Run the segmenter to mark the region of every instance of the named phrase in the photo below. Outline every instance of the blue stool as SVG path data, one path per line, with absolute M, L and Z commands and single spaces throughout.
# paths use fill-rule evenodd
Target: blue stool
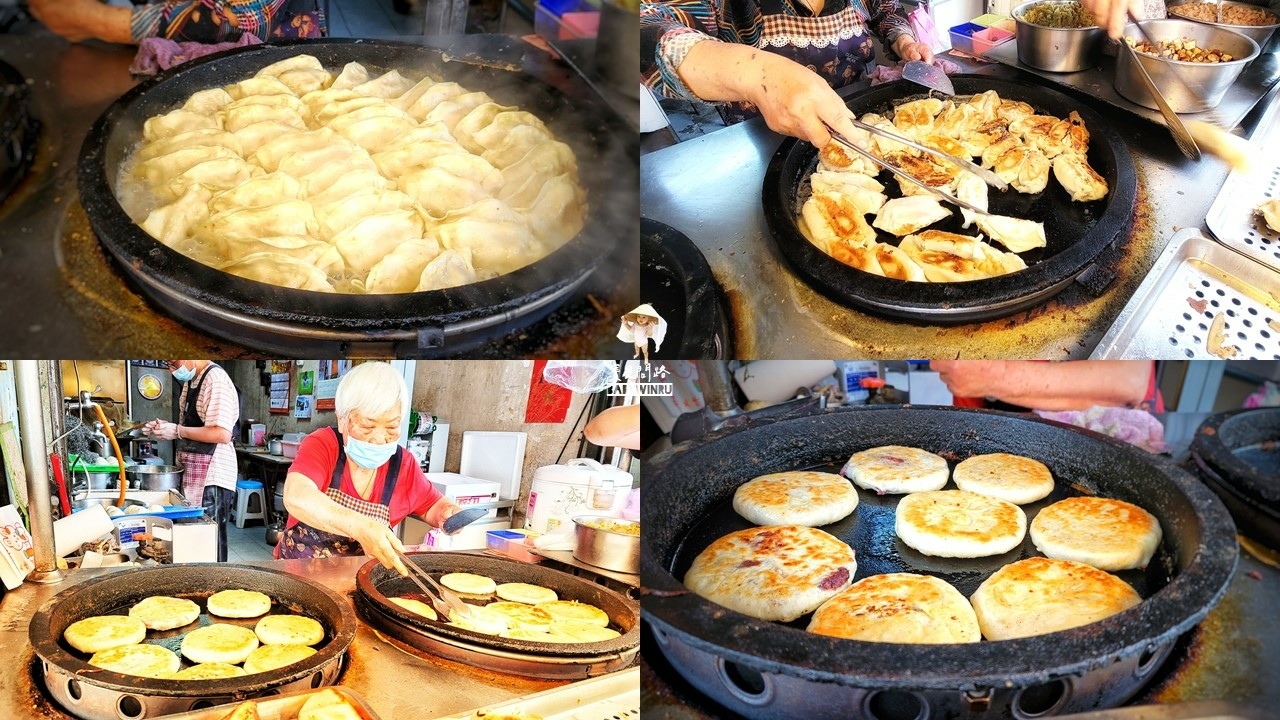
M 237 527 L 243 530 L 245 521 L 256 519 L 266 521 L 264 487 L 262 482 L 255 480 L 239 480 L 236 484 L 236 506 L 233 511 L 233 519 Z

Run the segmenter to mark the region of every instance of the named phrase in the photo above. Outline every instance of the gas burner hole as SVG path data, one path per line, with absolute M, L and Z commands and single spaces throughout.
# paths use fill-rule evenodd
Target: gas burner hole
M 215 706 L 217 703 L 210 699 L 201 699 L 192 703 L 189 710 L 200 710 Z
M 82 689 L 78 680 L 74 679 L 68 679 L 66 687 L 68 695 L 73 701 L 79 701 L 82 697 Z
M 322 672 L 315 672 L 311 678 L 310 685 L 312 689 L 319 688 L 322 684 L 324 679 Z
M 771 678 L 752 668 L 718 658 L 717 666 L 721 682 L 734 697 L 748 705 L 763 706 L 772 701 L 774 693 L 773 682 Z
M 866 698 L 866 716 L 872 720 L 923 720 L 927 715 L 928 705 L 920 695 L 912 692 L 897 690 L 871 692 Z
M 1064 706 L 1069 696 L 1069 684 L 1066 678 L 1025 688 L 1018 691 L 1013 700 L 1013 716 L 1020 719 L 1027 718 L 1037 718 L 1054 714 Z
M 124 718 L 138 718 L 143 716 L 144 710 L 143 704 L 137 697 L 130 695 L 122 695 L 116 703 L 116 708 L 118 716 Z
M 271 697 L 276 696 L 281 694 L 280 688 L 273 688 L 259 695 L 258 697 Z
M 1168 655 L 1171 645 L 1167 644 L 1161 646 L 1151 647 L 1147 648 L 1139 657 L 1135 672 L 1136 678 L 1142 678 L 1147 676 L 1160 666 Z

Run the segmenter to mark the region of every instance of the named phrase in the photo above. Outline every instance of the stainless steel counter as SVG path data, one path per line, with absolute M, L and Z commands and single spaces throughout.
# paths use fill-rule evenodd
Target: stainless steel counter
M 401 650 L 363 622 L 358 622 L 357 635 L 349 649 L 349 663 L 339 683 L 363 696 L 383 720 L 421 720 L 460 713 L 492 703 L 504 701 L 566 684 L 497 673 L 428 656 L 424 657 Z M 0 603 L 0 656 L 6 659 L 0 666 L 0 718 L 14 719 L 35 717 L 60 720 L 74 717 L 62 711 L 32 683 L 31 668 L 33 652 L 28 641 L 28 625 L 33 614 L 47 599 L 79 582 L 99 576 L 112 570 L 88 570 L 69 573 L 67 582 L 49 586 L 26 583 L 5 595 Z M 293 573 L 319 583 L 344 596 L 354 593 L 356 572 L 369 558 L 360 557 L 246 563 Z
M 757 119 L 641 156 L 641 215 L 666 223 L 685 233 L 702 251 L 729 300 L 737 358 L 815 358 L 992 357 L 1085 358 L 1103 336 L 1174 233 L 1182 227 L 1202 227 L 1207 210 L 1227 175 L 1227 167 L 1213 158 L 1195 164 L 1179 154 L 1166 129 L 1066 89 L 1054 87 L 1089 105 L 1119 130 L 1131 149 L 1140 179 L 1136 218 L 1114 281 L 1097 297 L 1076 284 L 1039 308 L 996 321 L 952 327 L 919 326 L 889 321 L 837 304 L 796 278 L 769 235 L 761 205 L 761 187 L 767 165 L 783 138 Z M 965 71 L 1002 78 L 1036 78 L 1006 66 L 966 63 Z M 843 91 L 847 95 L 866 88 L 861 83 Z

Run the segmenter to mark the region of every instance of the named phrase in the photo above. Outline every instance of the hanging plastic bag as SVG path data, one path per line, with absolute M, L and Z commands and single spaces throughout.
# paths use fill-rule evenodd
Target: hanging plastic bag
M 913 34 L 918 42 L 927 45 L 937 54 L 944 51 L 948 48 L 942 44 L 938 36 L 934 21 L 929 11 L 929 2 L 922 2 L 908 14 L 907 18 Z
M 547 382 L 581 393 L 596 393 L 614 386 L 618 379 L 618 370 L 616 362 L 604 360 L 549 360 L 544 368 L 543 375 Z

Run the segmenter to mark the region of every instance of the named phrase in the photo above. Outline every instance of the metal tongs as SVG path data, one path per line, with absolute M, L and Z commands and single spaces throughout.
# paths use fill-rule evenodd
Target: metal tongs
M 967 159 L 954 156 L 915 142 L 907 138 L 871 125 L 866 124 L 855 118 L 850 118 L 853 125 L 871 133 L 941 158 L 958 166 L 976 175 L 989 185 L 1003 191 L 1008 190 L 1008 184 L 993 172 L 974 163 Z
M 876 157 L 871 153 L 858 146 L 824 122 L 832 138 L 849 149 L 866 158 L 882 169 L 886 170 L 898 177 L 909 181 L 920 187 L 931 194 L 944 201 L 985 216 L 990 214 L 989 210 L 984 210 L 928 185 L 910 174 Z M 948 158 L 953 157 L 942 153 L 938 153 Z M 937 153 L 937 151 L 930 149 L 928 150 Z
M 428 573 L 410 560 L 405 553 L 397 549 L 396 553 L 408 571 L 408 576 L 430 601 L 436 612 L 445 620 L 450 620 L 460 617 L 466 617 L 470 611 L 469 606 L 465 603 L 453 592 L 443 587 Z M 426 584 L 430 584 L 435 590 L 428 588 Z

